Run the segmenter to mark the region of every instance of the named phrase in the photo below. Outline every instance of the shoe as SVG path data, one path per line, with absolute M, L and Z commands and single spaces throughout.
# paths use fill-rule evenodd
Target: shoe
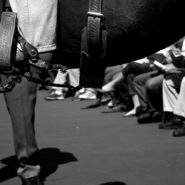
M 128 112 L 122 114 L 123 117 L 135 116 L 136 114 L 136 109 L 135 108 L 133 109 Z
M 172 119 L 174 116 L 173 112 L 169 112 L 165 111 L 163 115 L 163 121 L 164 123 Z
M 179 117 L 175 115 L 174 115 L 170 118 L 172 119 L 167 120 L 164 122 L 159 124 L 158 127 L 160 129 L 174 129 L 182 127 L 183 123 L 182 119 Z
M 152 113 L 148 112 L 145 113 L 140 115 L 137 120 L 139 124 L 153 123 L 162 121 L 162 113 L 155 111 L 157 112 Z
M 138 117 L 142 114 L 146 113 L 147 112 L 147 108 L 142 106 L 138 106 L 136 109 L 136 116 Z
M 121 104 L 122 104 L 119 100 L 115 98 L 111 98 L 107 103 L 107 107 L 108 109 L 112 109 L 112 108 L 117 106 Z
M 111 108 L 107 107 L 108 110 L 101 113 L 109 113 L 122 112 L 127 111 L 127 107 L 123 104 L 119 104 L 117 105 L 116 105 L 112 107 Z
M 101 103 L 103 104 L 107 104 L 109 101 L 110 103 L 111 97 L 107 95 L 103 95 L 100 100 Z
M 38 176 L 34 176 L 36 177 L 32 177 L 27 179 L 22 179 L 22 185 L 44 185 L 43 181 L 42 183 L 39 177 Z
M 174 137 L 178 137 L 185 136 L 185 126 L 180 127 L 182 128 L 178 128 L 174 130 L 172 134 Z
M 73 97 L 74 101 L 77 100 L 78 100 L 78 96 L 81 94 L 84 94 L 85 92 L 85 88 L 80 88 L 82 89 L 77 90 L 75 93 Z
M 107 104 L 107 108 L 112 109 L 114 105 L 114 104 L 113 100 L 110 100 Z
M 89 100 L 87 99 L 92 100 L 97 98 L 95 93 L 94 93 L 89 90 L 85 90 L 87 91 L 83 94 L 80 94 L 78 97 L 78 99 L 83 100 Z
M 56 92 L 52 92 L 51 94 L 46 97 L 45 96 L 45 100 L 49 101 L 50 100 L 63 100 L 64 99 L 64 95 L 62 94 L 57 94 Z
M 112 107 L 112 111 L 115 112 L 121 112 L 126 111 L 126 106 L 123 104 L 119 104 L 116 106 Z

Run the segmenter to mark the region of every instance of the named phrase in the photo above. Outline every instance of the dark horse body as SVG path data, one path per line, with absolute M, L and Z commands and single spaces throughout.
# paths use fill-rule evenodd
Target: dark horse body
M 184 21 L 185 15 L 185 0 L 104 0 L 103 7 L 103 13 L 105 17 L 104 23 L 108 32 L 107 50 L 106 61 L 106 65 L 112 65 L 124 63 L 144 57 L 166 47 L 179 39 L 185 35 Z M 82 28 L 86 25 L 87 19 L 86 14 L 88 10 L 88 0 L 59 0 L 60 9 L 59 18 L 60 19 L 59 34 L 60 38 L 58 38 L 59 43 L 59 52 L 61 56 L 62 63 L 63 63 L 70 67 L 79 67 L 80 55 L 80 45 Z

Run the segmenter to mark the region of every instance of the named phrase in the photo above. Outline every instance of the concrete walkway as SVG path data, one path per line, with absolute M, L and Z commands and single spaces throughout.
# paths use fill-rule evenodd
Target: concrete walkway
M 45 101 L 44 98 L 48 93 L 45 91 L 38 91 L 38 100 L 36 112 L 36 130 L 38 141 L 41 151 L 41 162 L 43 165 L 43 171 L 42 173 L 46 180 L 45 185 L 185 185 L 185 137 L 177 138 L 172 138 L 172 130 L 158 130 L 158 123 L 143 125 L 138 124 L 135 117 L 123 118 L 120 113 L 111 113 L 107 114 L 101 112 L 106 111 L 104 106 L 97 108 L 84 110 L 83 108 L 95 102 L 93 100 L 87 101 L 73 102 L 70 98 L 60 101 Z M 21 185 L 20 181 L 16 176 L 16 162 L 14 152 L 11 126 L 9 116 L 6 109 L 2 94 L 0 96 L 0 162 L 0 184 L 5 185 Z

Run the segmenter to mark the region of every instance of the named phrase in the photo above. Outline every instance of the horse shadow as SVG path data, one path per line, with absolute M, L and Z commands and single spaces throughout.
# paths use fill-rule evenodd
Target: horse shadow
M 57 170 L 59 166 L 60 165 L 72 162 L 76 162 L 78 161 L 76 157 L 71 153 L 66 152 L 62 152 L 57 148 L 44 148 L 40 150 L 39 161 L 39 163 L 42 167 L 41 173 L 40 175 L 42 180 L 45 180 L 46 178 Z M 17 176 L 16 172 L 17 170 L 18 164 L 15 154 L 14 156 L 10 156 L 6 158 L 0 160 L 1 163 L 5 165 L 5 166 L 0 169 L 0 183 L 9 179 L 13 178 Z

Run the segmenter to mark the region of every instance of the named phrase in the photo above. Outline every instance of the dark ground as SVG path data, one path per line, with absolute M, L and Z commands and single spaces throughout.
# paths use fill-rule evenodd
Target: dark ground
M 112 113 L 106 114 L 101 112 L 106 110 L 104 106 L 94 109 L 82 110 L 86 106 L 94 103 L 94 100 L 88 101 L 73 102 L 70 98 L 60 101 L 47 102 L 43 99 L 47 95 L 47 91 L 38 91 L 38 100 L 36 112 L 36 130 L 38 141 L 40 147 L 43 166 L 43 175 L 46 179 L 45 185 L 185 185 L 185 137 L 177 138 L 172 138 L 172 131 L 168 130 L 158 130 L 157 123 L 144 125 L 138 125 L 135 117 L 123 118 L 120 113 Z M 1 119 L 0 126 L 0 184 L 5 185 L 20 185 L 20 181 L 15 175 L 15 161 L 12 134 L 9 115 L 6 110 L 2 94 L 0 96 L 0 115 Z

